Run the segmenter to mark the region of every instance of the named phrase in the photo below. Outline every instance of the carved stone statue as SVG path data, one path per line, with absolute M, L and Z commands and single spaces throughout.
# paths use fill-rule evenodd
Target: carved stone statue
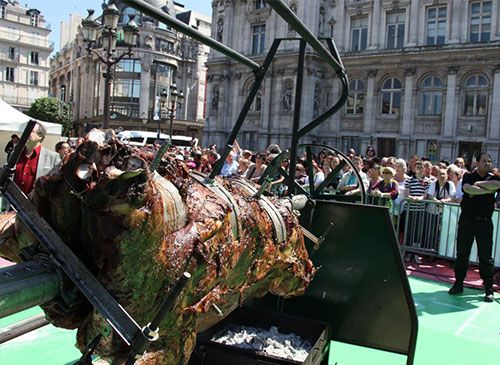
M 292 91 L 290 88 L 286 88 L 288 89 L 285 89 L 281 98 L 281 110 L 284 112 L 288 112 L 291 110 L 292 100 Z
M 219 90 L 214 90 L 211 101 L 211 112 L 214 113 L 218 111 L 219 97 Z
M 223 32 L 224 24 L 224 20 L 223 18 L 219 18 L 217 24 L 217 29 L 216 40 L 220 42 L 222 42 Z
M 319 85 L 316 85 L 315 88 L 314 93 L 313 112 L 313 117 L 315 118 L 319 115 L 320 111 L 320 94 Z

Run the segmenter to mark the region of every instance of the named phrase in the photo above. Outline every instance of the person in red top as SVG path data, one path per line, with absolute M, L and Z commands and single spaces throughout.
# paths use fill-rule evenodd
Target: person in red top
M 39 177 L 46 174 L 55 166 L 60 162 L 60 158 L 58 154 L 52 151 L 50 151 L 41 146 L 41 143 L 44 139 L 47 133 L 45 128 L 39 123 L 37 123 L 34 128 L 18 161 L 15 168 L 14 181 L 23 192 L 27 195 L 33 190 L 35 181 Z

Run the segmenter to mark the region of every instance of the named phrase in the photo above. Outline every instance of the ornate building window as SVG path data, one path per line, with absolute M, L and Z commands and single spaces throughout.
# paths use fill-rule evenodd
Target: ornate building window
M 264 0 L 256 0 L 255 3 L 255 9 L 261 9 L 266 7 L 267 5 L 266 1 Z
M 126 7 L 121 11 L 119 23 L 122 24 L 126 24 L 131 20 L 129 19 L 134 18 L 137 23 L 141 22 L 140 15 L 140 13 L 135 9 L 130 7 Z
M 222 42 L 223 36 L 224 20 L 223 18 L 219 18 L 217 22 L 216 35 L 216 40 L 220 42 Z
M 405 27 L 405 12 L 399 12 L 395 13 L 387 13 L 387 48 L 392 49 L 398 48 L 402 48 L 404 43 Z
M 254 55 L 264 53 L 265 49 L 265 38 L 266 26 L 265 24 L 262 24 L 258 25 L 253 25 L 252 28 L 252 52 L 251 50 L 252 55 Z
M 363 114 L 364 101 L 365 93 L 365 86 L 364 82 L 358 79 L 350 80 L 349 87 L 349 93 L 346 105 L 346 114 Z
M 66 101 L 66 87 L 65 85 L 61 85 L 60 88 L 60 100 L 64 102 Z
M 262 109 L 262 92 L 259 90 L 256 95 L 254 99 L 250 108 L 250 112 L 260 112 Z M 246 93 L 247 98 L 249 94 L 254 85 L 254 83 L 251 83 L 247 89 L 246 92 Z
M 484 76 L 478 75 L 473 75 L 468 78 L 465 83 L 464 88 L 464 101 L 463 116 L 485 116 L 487 111 L 488 87 L 488 82 Z
M 423 81 L 421 85 L 420 105 L 419 114 L 422 115 L 441 115 L 442 111 L 442 95 L 443 93 L 441 80 L 435 76 L 427 76 Z
M 367 47 L 367 41 L 368 21 L 368 17 L 356 17 L 351 19 L 351 51 L 355 52 L 356 51 L 364 51 Z
M 401 82 L 396 78 L 388 78 L 383 84 L 381 92 L 382 92 L 382 96 L 381 113 L 391 115 L 400 113 L 401 105 Z
M 482 1 L 480 2 L 474 2 L 470 4 L 470 33 L 469 38 L 470 42 L 474 43 L 479 42 L 489 42 L 490 40 L 491 27 L 492 3 L 491 1 Z
M 5 19 L 6 17 L 6 2 L 4 5 L 3 1 L 0 5 L 0 18 Z
M 444 45 L 445 43 L 446 28 L 447 6 L 440 6 L 438 7 L 431 7 L 427 8 L 426 21 L 426 45 Z

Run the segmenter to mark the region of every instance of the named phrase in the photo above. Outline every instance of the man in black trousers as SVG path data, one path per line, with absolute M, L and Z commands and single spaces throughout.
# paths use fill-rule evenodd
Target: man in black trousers
M 490 172 L 492 163 L 490 154 L 484 153 L 480 156 L 477 168 L 472 173 L 467 173 L 463 176 L 462 187 L 464 194 L 461 204 L 461 213 L 458 226 L 457 249 L 457 256 L 455 264 L 455 283 L 449 290 L 449 295 L 455 295 L 463 292 L 463 282 L 466 276 L 471 248 L 475 237 L 478 250 L 480 275 L 485 288 L 484 302 L 493 302 L 494 298 L 493 291 L 493 281 L 494 267 L 492 255 L 493 239 L 493 228 L 492 217 L 495 201 L 495 192 L 500 189 L 500 179 Z

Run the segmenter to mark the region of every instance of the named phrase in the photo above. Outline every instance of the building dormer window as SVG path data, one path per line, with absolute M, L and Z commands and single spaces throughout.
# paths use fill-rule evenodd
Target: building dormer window
M 30 9 L 25 13 L 30 16 L 30 25 L 34 27 L 38 27 L 39 23 L 39 21 L 40 11 L 36 9 Z
M 38 27 L 39 15 L 35 14 L 33 14 L 32 13 L 31 18 L 30 24 L 35 27 Z

